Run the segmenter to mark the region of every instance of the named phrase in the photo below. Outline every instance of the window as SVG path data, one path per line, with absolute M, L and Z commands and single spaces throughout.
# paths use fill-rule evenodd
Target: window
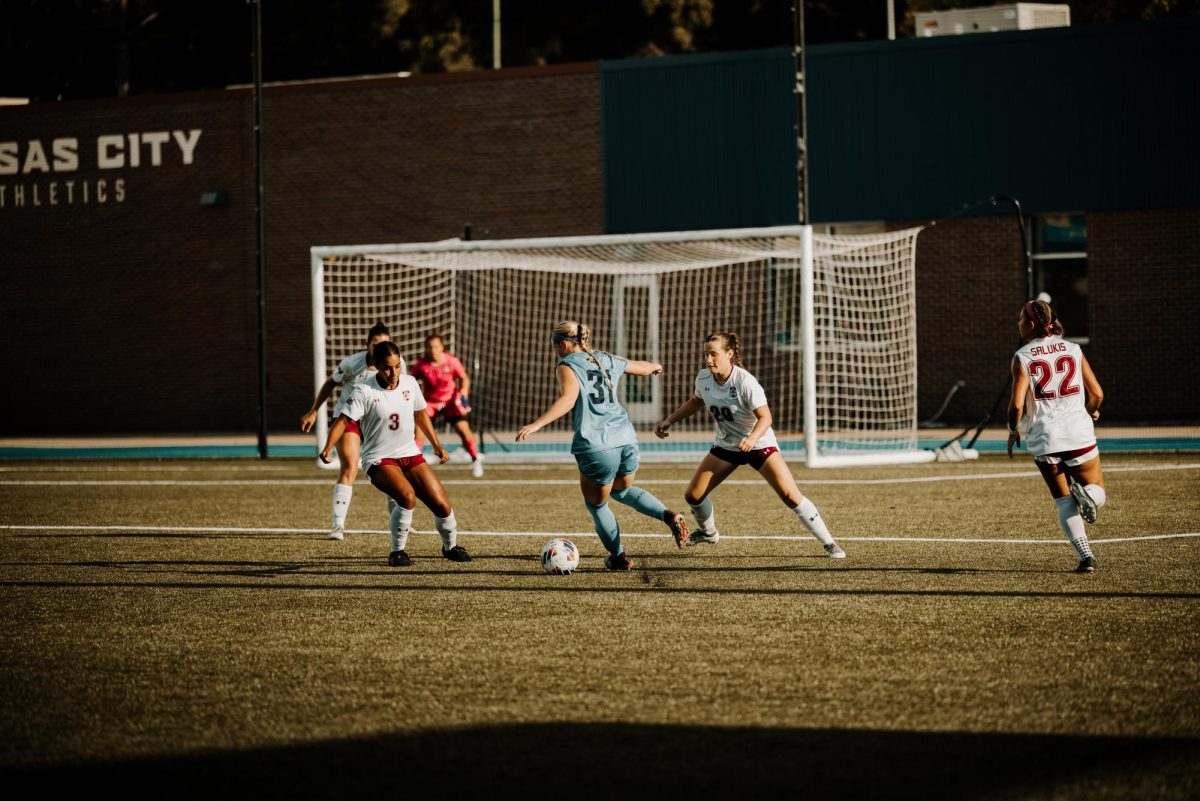
M 1053 308 L 1063 323 L 1066 339 L 1083 344 L 1088 342 L 1088 294 L 1086 217 L 1082 214 L 1044 215 L 1036 219 L 1033 255 L 1035 291 L 1048 294 Z

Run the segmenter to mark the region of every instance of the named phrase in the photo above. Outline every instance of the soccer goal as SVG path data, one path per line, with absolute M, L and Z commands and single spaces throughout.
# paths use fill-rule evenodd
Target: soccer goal
M 766 389 L 775 429 L 786 452 L 802 450 L 810 467 L 932 461 L 932 452 L 918 448 L 915 289 L 916 228 L 874 235 L 818 235 L 808 226 L 576 237 L 311 248 L 314 382 L 318 388 L 341 358 L 362 348 L 367 330 L 377 319 L 387 323 L 406 360 L 422 352 L 425 336 L 437 331 L 471 373 L 474 427 L 481 433 L 490 460 L 568 459 L 569 415 L 530 443 L 514 444 L 513 433 L 540 414 L 558 395 L 549 332 L 559 320 L 577 320 L 592 327 L 594 347 L 633 358 L 662 362 L 665 373 L 655 377 L 624 376 L 617 387 L 623 403 L 641 433 L 643 458 L 697 458 L 711 444 L 712 422 L 700 414 L 672 428 L 672 438 L 659 442 L 648 430 L 693 393 L 694 377 L 703 366 L 702 342 L 712 331 L 733 331 L 741 338 L 744 365 Z M 329 421 L 326 414 L 318 422 L 318 438 L 323 442 Z

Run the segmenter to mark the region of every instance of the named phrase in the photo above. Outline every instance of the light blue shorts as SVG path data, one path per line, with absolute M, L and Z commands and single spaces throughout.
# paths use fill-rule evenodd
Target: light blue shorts
M 636 472 L 640 463 L 640 453 L 637 444 L 629 444 L 624 446 L 574 455 L 581 474 L 596 484 L 605 485 L 612 483 L 615 478 Z

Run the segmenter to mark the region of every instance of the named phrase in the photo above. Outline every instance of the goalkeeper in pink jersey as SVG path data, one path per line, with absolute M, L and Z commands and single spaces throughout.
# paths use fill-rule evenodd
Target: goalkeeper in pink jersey
M 461 361 L 446 350 L 444 341 L 439 334 L 433 333 L 425 339 L 425 354 L 414 361 L 411 373 L 421 384 L 430 419 L 436 423 L 440 419 L 450 424 L 461 439 L 463 447 L 472 459 L 472 473 L 476 478 L 483 475 L 482 456 L 479 452 L 468 420 L 471 408 L 469 400 L 470 378 Z

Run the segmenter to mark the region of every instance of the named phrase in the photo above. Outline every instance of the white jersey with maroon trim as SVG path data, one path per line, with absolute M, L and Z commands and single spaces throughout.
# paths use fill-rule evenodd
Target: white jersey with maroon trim
M 1027 450 L 1037 456 L 1087 448 L 1095 444 L 1095 433 L 1092 419 L 1086 408 L 1086 393 L 1083 382 L 1083 354 L 1078 345 L 1054 335 L 1032 340 L 1014 354 L 1030 380 L 1020 426 Z
M 351 391 L 343 414 L 352 420 L 358 421 L 362 434 L 361 463 L 365 470 L 387 458 L 400 458 L 418 455 L 420 451 L 415 442 L 415 412 L 427 407 L 416 379 L 407 375 L 401 375 L 395 388 L 390 390 L 381 388 L 375 379 L 358 384 Z
M 347 357 L 340 362 L 330 378 L 340 387 L 339 394 L 334 410 L 334 419 L 344 411 L 352 389 L 376 375 L 376 369 L 368 364 L 368 353 L 364 350 Z M 402 373 L 407 373 L 406 364 L 402 356 L 399 368 Z
M 700 370 L 695 380 L 695 395 L 703 401 L 708 413 L 714 420 L 716 437 L 715 446 L 731 450 L 738 450 L 741 440 L 750 435 L 758 420 L 753 411 L 767 404 L 765 392 L 754 376 L 741 367 L 734 366 L 730 376 L 722 385 L 707 368 Z M 772 428 L 768 427 L 756 444 L 755 449 L 779 446 Z

